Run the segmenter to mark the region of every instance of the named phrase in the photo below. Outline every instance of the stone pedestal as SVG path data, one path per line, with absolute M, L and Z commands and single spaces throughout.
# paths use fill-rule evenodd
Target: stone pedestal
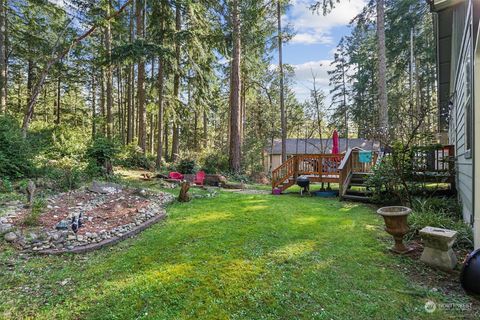
M 431 227 L 426 227 L 419 231 L 425 247 L 420 260 L 431 266 L 444 270 L 451 270 L 457 265 L 457 259 L 452 249 L 452 248 L 457 236 L 457 231 Z

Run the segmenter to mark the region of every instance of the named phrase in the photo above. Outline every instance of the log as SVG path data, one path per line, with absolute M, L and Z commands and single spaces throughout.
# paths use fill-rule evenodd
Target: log
M 228 189 L 245 189 L 245 185 L 242 183 L 228 183 L 223 185 L 223 188 Z
M 223 176 L 219 174 L 207 174 L 205 177 L 204 184 L 210 186 L 221 186 L 227 184 L 227 179 Z

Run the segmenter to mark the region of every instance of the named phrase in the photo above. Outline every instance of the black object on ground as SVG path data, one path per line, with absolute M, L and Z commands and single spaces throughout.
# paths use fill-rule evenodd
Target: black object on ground
M 461 284 L 464 289 L 467 293 L 476 295 L 480 295 L 480 249 L 478 249 L 469 254 L 464 263 L 460 277 Z
M 303 197 L 303 193 L 307 192 L 308 193 L 309 193 L 310 181 L 308 177 L 304 176 L 301 176 L 297 178 L 296 182 L 299 187 L 303 188 L 304 189 L 300 191 L 300 193 Z

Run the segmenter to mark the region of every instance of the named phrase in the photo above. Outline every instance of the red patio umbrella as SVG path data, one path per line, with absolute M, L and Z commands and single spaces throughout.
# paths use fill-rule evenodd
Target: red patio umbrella
M 339 154 L 339 138 L 337 130 L 334 130 L 332 140 L 333 140 L 332 153 L 333 154 Z

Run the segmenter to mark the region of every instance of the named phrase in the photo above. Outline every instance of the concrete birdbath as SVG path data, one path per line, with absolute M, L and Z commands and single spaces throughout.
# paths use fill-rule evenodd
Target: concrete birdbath
M 377 210 L 377 213 L 383 217 L 385 222 L 385 231 L 391 235 L 392 235 L 395 241 L 395 245 L 390 250 L 394 252 L 400 254 L 404 254 L 413 250 L 405 246 L 402 240 L 409 230 L 407 219 L 408 215 L 413 211 L 410 208 L 401 206 L 390 206 L 388 207 L 383 207 Z

